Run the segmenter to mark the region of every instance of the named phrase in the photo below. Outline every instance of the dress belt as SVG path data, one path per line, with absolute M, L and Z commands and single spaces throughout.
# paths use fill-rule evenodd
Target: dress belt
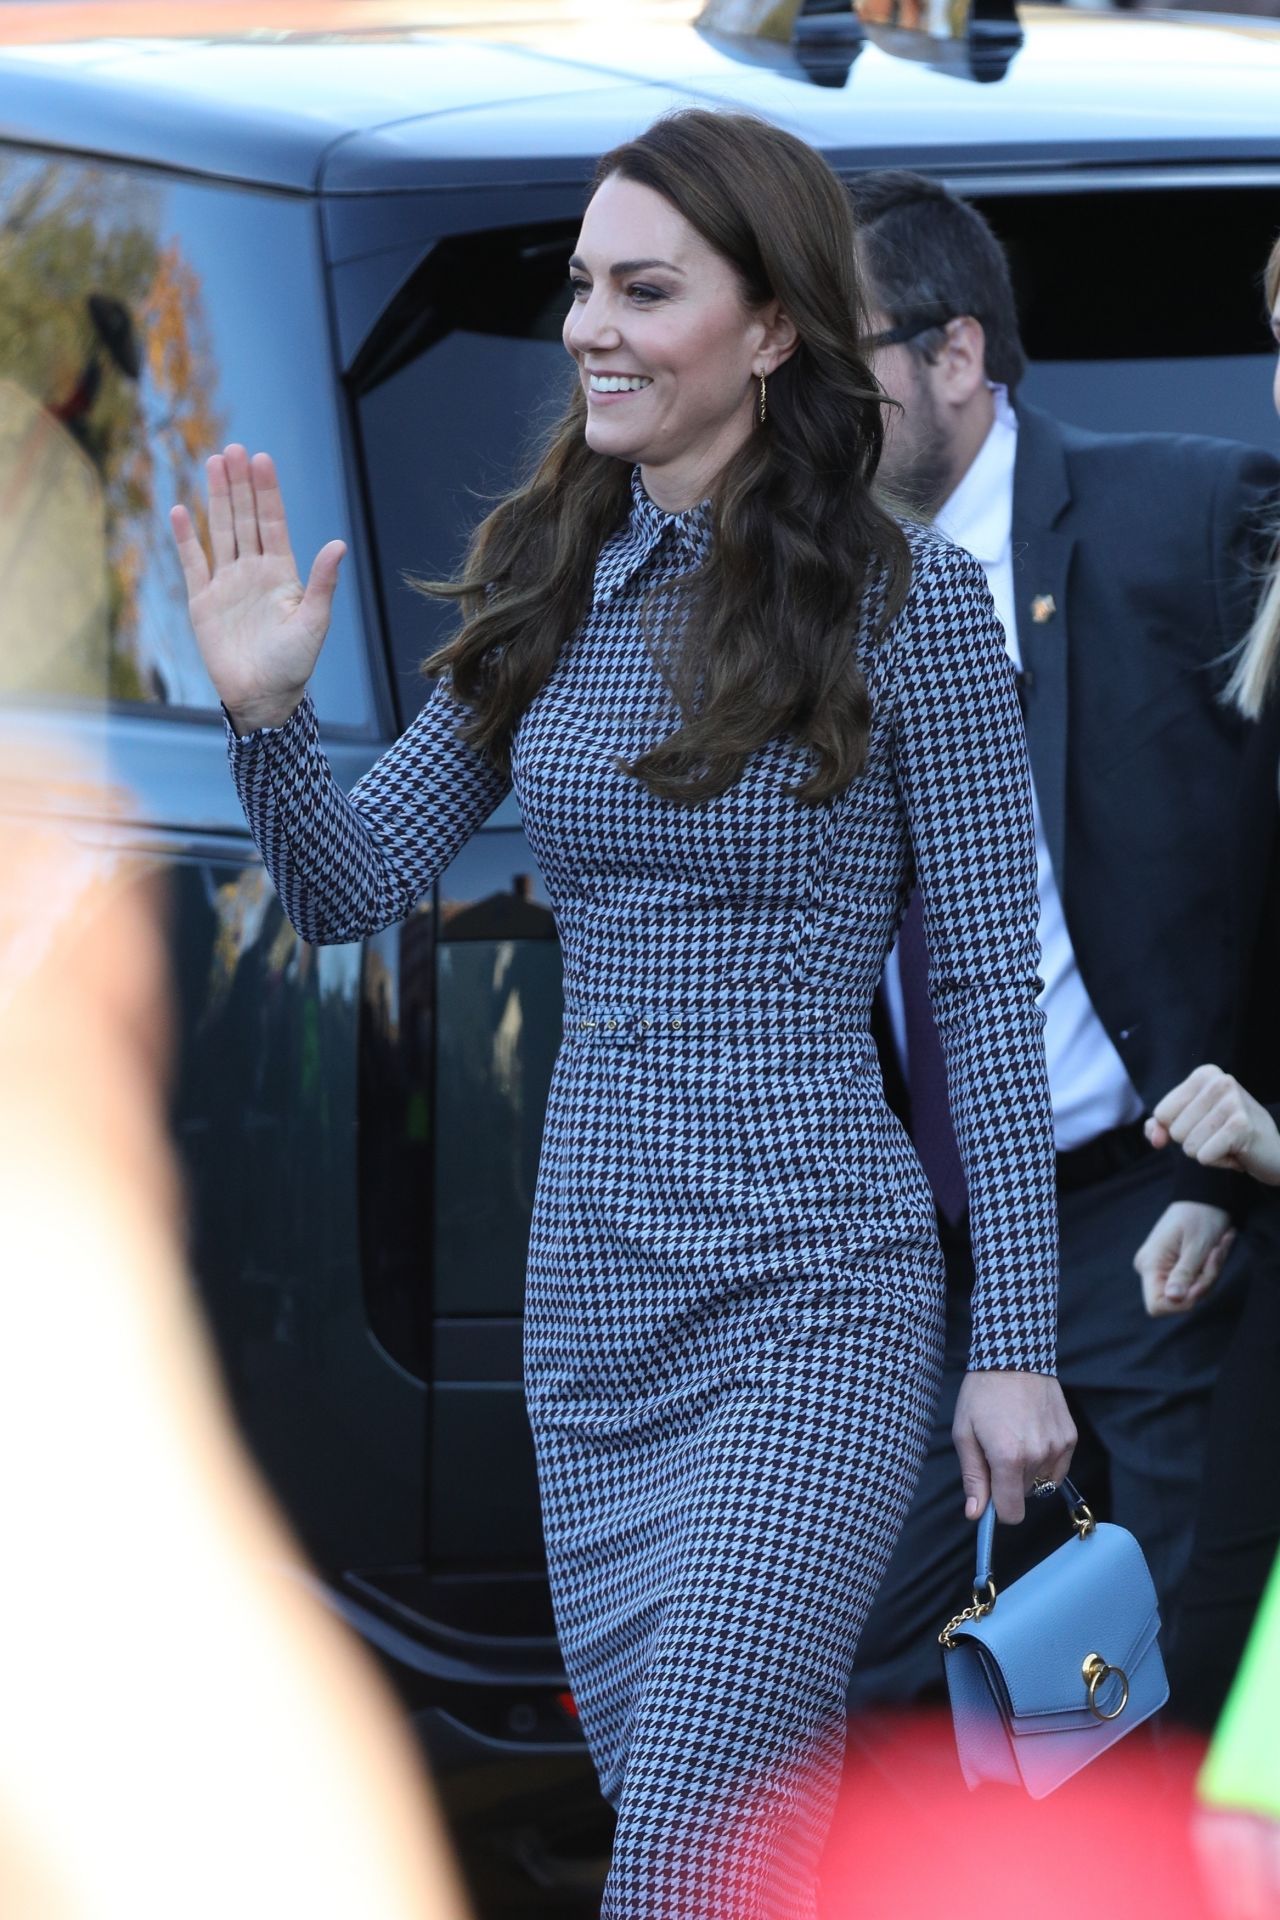
M 852 1043 L 870 1055 L 874 1048 L 866 1021 L 845 1007 L 833 1008 L 812 1002 L 709 1006 L 663 1004 L 640 1006 L 584 1002 L 576 997 L 564 1007 L 564 1042 L 632 1046 L 673 1038 L 678 1040 L 698 1036 L 709 1039 L 743 1036 L 791 1038 L 812 1045 L 827 1042 Z
M 1156 1151 L 1146 1139 L 1143 1119 L 1138 1119 L 1109 1130 L 1075 1148 L 1058 1152 L 1056 1159 L 1058 1191 L 1063 1192 L 1085 1187 L 1121 1171 L 1149 1157 Z

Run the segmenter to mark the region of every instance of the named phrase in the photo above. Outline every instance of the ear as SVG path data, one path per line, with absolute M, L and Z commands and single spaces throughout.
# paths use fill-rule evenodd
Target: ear
M 985 333 L 980 321 L 971 316 L 958 316 L 946 324 L 943 346 L 933 358 L 935 386 L 941 388 L 941 397 L 954 405 L 964 405 L 986 385 L 985 352 Z
M 794 323 L 776 299 L 770 301 L 758 312 L 757 319 L 761 330 L 757 356 L 758 371 L 769 376 L 793 354 L 799 343 L 799 335 Z

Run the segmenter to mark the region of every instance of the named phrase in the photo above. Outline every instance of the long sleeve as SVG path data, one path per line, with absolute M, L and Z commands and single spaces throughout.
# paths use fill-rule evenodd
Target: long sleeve
M 228 728 L 231 769 L 251 830 L 291 923 L 305 940 L 323 945 L 359 939 L 405 916 L 509 790 L 510 782 L 458 736 L 456 707 L 444 681 L 437 681 L 416 720 L 346 796 L 338 786 L 321 746 L 314 707 L 307 695 L 285 725 L 239 738 Z
M 895 661 L 898 781 L 911 838 L 930 954 L 929 991 L 946 1059 L 949 1097 L 969 1189 L 974 1270 L 971 1366 L 1052 1373 L 1056 1370 L 1057 1222 L 1054 1139 L 1040 1007 L 1036 852 L 1029 769 L 1014 677 L 984 574 L 967 553 L 939 544 L 918 559 L 917 582 L 900 621 Z

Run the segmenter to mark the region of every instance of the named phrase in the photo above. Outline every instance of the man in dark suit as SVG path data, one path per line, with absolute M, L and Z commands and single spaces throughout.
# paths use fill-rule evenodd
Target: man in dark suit
M 1058 1148 L 1061 1248 L 1059 1371 L 1081 1434 L 1080 1472 L 1093 1503 L 1140 1537 L 1168 1618 L 1186 1571 L 1203 1457 L 1207 1400 L 1235 1305 L 1228 1216 L 1210 1197 L 1178 1198 L 1174 1165 L 1146 1142 L 1142 1115 L 1197 1063 L 1231 990 L 1221 930 L 1222 850 L 1230 837 L 1240 722 L 1219 699 L 1225 656 L 1248 628 L 1268 507 L 1280 491 L 1280 466 L 1261 450 L 1200 437 L 1085 433 L 1017 401 L 1024 361 L 1006 260 L 981 215 L 933 181 L 900 173 L 864 176 L 853 188 L 874 315 L 874 370 L 902 411 L 890 417 L 882 481 L 982 562 L 1019 676 L 1035 790 L 1047 1052 Z M 919 915 L 911 914 L 885 981 L 885 1073 L 935 1188 L 949 1276 L 948 1364 L 933 1445 L 902 1539 L 860 1645 L 850 1698 L 853 1706 L 918 1697 L 941 1677 L 936 1632 L 967 1595 L 974 1546 L 949 1436 L 967 1343 L 969 1256 L 963 1177 L 946 1113 L 941 1056 L 928 1016 Z M 1181 1262 L 1187 1276 L 1226 1273 L 1196 1316 L 1151 1319 L 1133 1272 L 1133 1248 L 1143 1241 L 1145 1259 Z M 996 1580 L 1003 1583 L 1065 1534 L 1059 1503 L 1034 1503 L 1029 1523 L 1001 1538 Z

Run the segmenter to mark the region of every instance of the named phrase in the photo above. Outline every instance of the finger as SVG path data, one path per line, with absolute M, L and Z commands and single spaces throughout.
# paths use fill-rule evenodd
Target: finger
M 176 505 L 170 511 L 170 522 L 190 601 L 209 584 L 210 572 L 207 559 L 188 510 L 184 506 Z
M 1195 1096 L 1186 1102 L 1180 1111 L 1167 1125 L 1172 1139 L 1183 1146 L 1190 1135 L 1212 1112 L 1223 1095 L 1224 1089 L 1217 1081 L 1201 1088 Z
M 1195 1308 L 1202 1299 L 1212 1291 L 1213 1283 L 1216 1276 L 1202 1276 L 1188 1288 L 1180 1304 L 1180 1310 L 1188 1312 Z
M 1169 1310 L 1165 1295 L 1166 1271 L 1164 1266 L 1153 1258 L 1142 1261 L 1141 1253 L 1134 1263 L 1139 1274 L 1145 1309 L 1149 1316 L 1157 1317 Z
M 1208 1238 L 1202 1230 L 1188 1229 L 1182 1239 L 1177 1259 L 1168 1274 L 1164 1289 L 1167 1300 L 1177 1302 L 1183 1299 L 1188 1288 L 1199 1279 L 1205 1262 L 1216 1243 L 1216 1238 Z
M 1149 1143 L 1157 1149 L 1163 1149 L 1168 1145 L 1171 1137 L 1167 1128 L 1158 1121 L 1153 1115 L 1144 1122 L 1144 1132 Z
M 234 532 L 238 557 L 260 556 L 262 550 L 247 452 L 243 445 L 234 442 L 225 449 Z
M 263 552 L 291 559 L 292 555 L 283 500 L 273 460 L 265 453 L 254 454 L 249 464 L 250 478 L 256 502 L 257 523 Z
M 1165 1280 L 1163 1291 L 1166 1303 L 1177 1305 L 1183 1302 L 1189 1289 L 1200 1277 L 1202 1262 L 1199 1257 L 1190 1257 L 1184 1252 Z
M 1158 1317 L 1167 1310 L 1163 1296 L 1163 1288 L 1155 1274 L 1148 1272 L 1141 1272 L 1141 1286 L 1144 1309 L 1149 1317 Z
M 221 455 L 213 455 L 206 463 L 209 499 L 209 528 L 214 572 L 220 567 L 234 562 L 236 556 L 235 539 L 231 506 L 230 487 L 225 458 Z
M 1144 1286 L 1161 1284 L 1174 1264 L 1183 1236 L 1181 1228 L 1171 1229 L 1163 1217 L 1151 1230 L 1134 1255 L 1133 1266 L 1142 1279 Z
M 1198 1139 L 1186 1143 L 1184 1151 L 1203 1165 L 1239 1169 L 1240 1163 L 1239 1156 L 1247 1141 L 1247 1124 L 1240 1114 L 1233 1114 L 1215 1127 L 1210 1126 L 1198 1131 Z
M 953 1441 L 959 1458 L 965 1501 L 965 1516 L 971 1520 L 979 1519 L 992 1492 L 986 1457 L 971 1428 L 965 1427 L 953 1430 Z
M 313 563 L 301 604 L 300 613 L 309 630 L 320 635 L 327 631 L 341 562 L 346 552 L 345 542 L 334 540 L 324 546 Z
M 1238 1231 L 1234 1226 L 1226 1229 L 1220 1237 L 1217 1245 L 1209 1257 L 1209 1263 L 1213 1268 L 1215 1275 L 1220 1273 L 1238 1236 Z
M 1166 1128 L 1171 1121 L 1201 1090 L 1208 1080 L 1218 1075 L 1220 1071 L 1216 1066 L 1207 1063 L 1196 1069 L 1167 1093 L 1153 1108 L 1153 1117 Z
M 1019 1524 L 1025 1515 L 1025 1493 L 1028 1471 L 1023 1461 L 989 1461 L 991 1473 L 991 1492 L 998 1518 L 1002 1523 Z
M 1222 1271 L 1236 1235 L 1234 1230 L 1229 1230 L 1221 1239 L 1206 1260 L 1197 1279 L 1188 1287 L 1184 1297 L 1184 1307 L 1190 1308 L 1207 1295 L 1216 1283 Z

